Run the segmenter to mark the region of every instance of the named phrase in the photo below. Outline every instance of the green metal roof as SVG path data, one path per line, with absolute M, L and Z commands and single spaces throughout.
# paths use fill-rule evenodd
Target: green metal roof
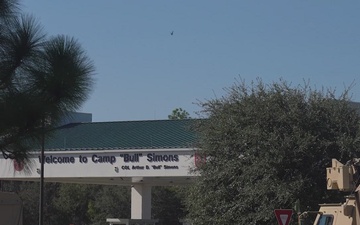
M 58 128 L 46 139 L 45 147 L 46 151 L 53 150 L 85 150 L 118 149 L 153 149 L 176 148 L 183 148 L 194 147 L 195 137 L 195 132 L 191 131 L 191 126 L 196 120 L 191 119 L 187 120 L 159 120 L 137 121 L 104 122 L 76 123 L 68 124 Z M 40 145 L 38 145 L 37 150 L 40 149 Z

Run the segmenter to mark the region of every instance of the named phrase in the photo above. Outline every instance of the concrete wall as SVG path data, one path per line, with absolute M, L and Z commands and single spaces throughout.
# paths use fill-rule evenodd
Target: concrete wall
M 22 204 L 20 199 L 16 194 L 7 192 L 0 192 L 0 224 L 3 225 L 22 225 Z

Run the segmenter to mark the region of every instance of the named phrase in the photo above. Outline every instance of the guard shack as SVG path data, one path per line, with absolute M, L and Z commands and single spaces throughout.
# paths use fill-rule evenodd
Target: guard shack
M 53 134 L 47 137 L 45 144 L 44 173 L 45 182 L 81 183 L 86 184 L 121 185 L 131 186 L 131 219 L 106 218 L 110 224 L 154 224 L 157 220 L 151 217 L 151 188 L 155 186 L 184 185 L 191 183 L 197 175 L 193 171 L 197 160 L 196 151 L 194 147 L 195 135 L 190 129 L 195 120 L 160 120 L 138 121 L 102 122 L 73 123 L 62 126 L 55 130 Z M 0 155 L 0 180 L 9 180 L 39 181 L 41 164 L 40 149 L 40 143 L 33 143 L 33 151 L 30 158 L 29 164 L 25 167 Z

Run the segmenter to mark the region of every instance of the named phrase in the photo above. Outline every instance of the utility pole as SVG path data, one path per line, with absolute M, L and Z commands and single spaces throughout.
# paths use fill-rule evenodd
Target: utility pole
M 44 215 L 43 217 L 44 205 L 44 161 L 45 157 L 44 153 L 45 147 L 45 119 L 43 119 L 42 126 L 41 148 L 41 154 L 40 159 L 41 157 L 40 164 L 41 164 L 40 171 L 40 192 L 39 211 L 39 225 L 43 225 L 43 221 Z

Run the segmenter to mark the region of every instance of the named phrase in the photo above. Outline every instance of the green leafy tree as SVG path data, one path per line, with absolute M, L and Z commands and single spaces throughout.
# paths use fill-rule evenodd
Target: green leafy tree
M 90 202 L 94 200 L 94 194 L 98 191 L 94 189 L 92 185 L 72 184 L 62 184 L 59 189 L 57 197 L 54 201 L 54 206 L 58 211 L 58 215 L 57 224 L 71 224 L 86 225 L 90 223 L 90 220 L 88 214 L 88 207 Z
M 23 220 L 24 224 L 38 224 L 39 210 L 39 182 L 31 182 L 9 181 L 2 181 L 1 191 L 10 192 L 14 192 L 18 194 L 22 201 L 23 207 Z M 57 183 L 45 183 L 45 191 L 44 224 L 61 225 L 57 222 L 62 220 L 60 215 L 61 211 L 60 211 L 55 208 L 54 201 L 57 197 L 59 190 L 61 184 Z
M 94 71 L 93 63 L 89 59 L 80 45 L 75 39 L 61 35 L 53 37 L 47 37 L 40 26 L 32 17 L 20 15 L 19 4 L 14 0 L 0 0 L 0 128 L 0 150 L 4 156 L 21 161 L 27 158 L 27 153 L 29 149 L 29 143 L 23 140 L 30 140 L 39 141 L 45 131 L 49 131 L 67 112 L 76 110 L 87 98 L 92 85 L 92 75 Z
M 17 182 L 17 184 L 20 188 L 10 191 L 15 191 L 19 196 L 21 198 L 23 206 L 23 220 L 24 224 L 38 224 L 39 222 L 39 189 L 39 183 L 37 182 Z M 45 212 L 49 212 L 49 208 L 44 211 L 45 214 L 45 218 L 49 218 L 49 215 L 45 213 Z M 50 202 L 46 200 L 47 204 Z M 51 197 L 50 199 L 49 197 L 50 201 L 51 203 Z M 47 193 L 46 196 L 48 197 Z
M 107 225 L 105 218 L 130 218 L 130 210 L 131 206 L 130 193 L 130 187 L 82 184 L 54 183 L 45 183 L 45 197 L 44 224 L 59 225 L 75 223 L 81 225 Z M 21 199 L 23 204 L 23 220 L 24 224 L 38 224 L 39 210 L 39 199 L 38 195 L 39 191 L 39 182 L 2 181 L 0 191 L 13 192 L 17 193 Z
M 336 98 L 334 92 L 313 90 L 307 85 L 303 87 L 292 87 L 284 81 L 277 82 L 266 85 L 260 79 L 249 86 L 244 82 L 238 82 L 229 88 L 226 96 L 201 103 L 206 120 L 201 120 L 195 129 L 199 132 L 199 147 L 207 158 L 207 162 L 198 169 L 201 174 L 189 193 L 187 204 L 190 215 L 195 225 L 210 224 L 238 224 L 255 225 L 275 224 L 276 220 L 273 211 L 277 208 L 292 208 L 299 198 L 301 210 L 317 209 L 319 203 L 328 201 L 333 202 L 343 199 L 337 193 L 326 191 L 326 177 L 325 168 L 331 165 L 331 159 L 336 158 L 343 162 L 360 155 L 359 122 L 359 116 L 355 109 L 349 107 L 347 92 Z
M 153 204 L 152 205 L 152 217 L 159 220 L 159 225 L 165 225 L 169 224 L 174 225 L 181 225 L 180 220 L 186 217 L 186 213 L 184 201 L 185 197 L 185 189 L 182 187 L 170 186 L 172 187 L 154 187 L 152 193 Z
M 131 191 L 130 187 L 126 186 L 99 186 L 101 187 L 95 194 L 92 201 L 89 202 L 88 206 L 88 210 L 87 212 L 91 221 L 91 225 L 107 225 L 105 218 L 130 218 L 131 214 L 131 195 L 130 191 Z
M 176 120 L 177 119 L 189 119 L 191 118 L 189 113 L 185 110 L 184 110 L 181 108 L 176 108 L 176 110 L 175 108 L 169 116 L 168 114 L 168 119 Z

